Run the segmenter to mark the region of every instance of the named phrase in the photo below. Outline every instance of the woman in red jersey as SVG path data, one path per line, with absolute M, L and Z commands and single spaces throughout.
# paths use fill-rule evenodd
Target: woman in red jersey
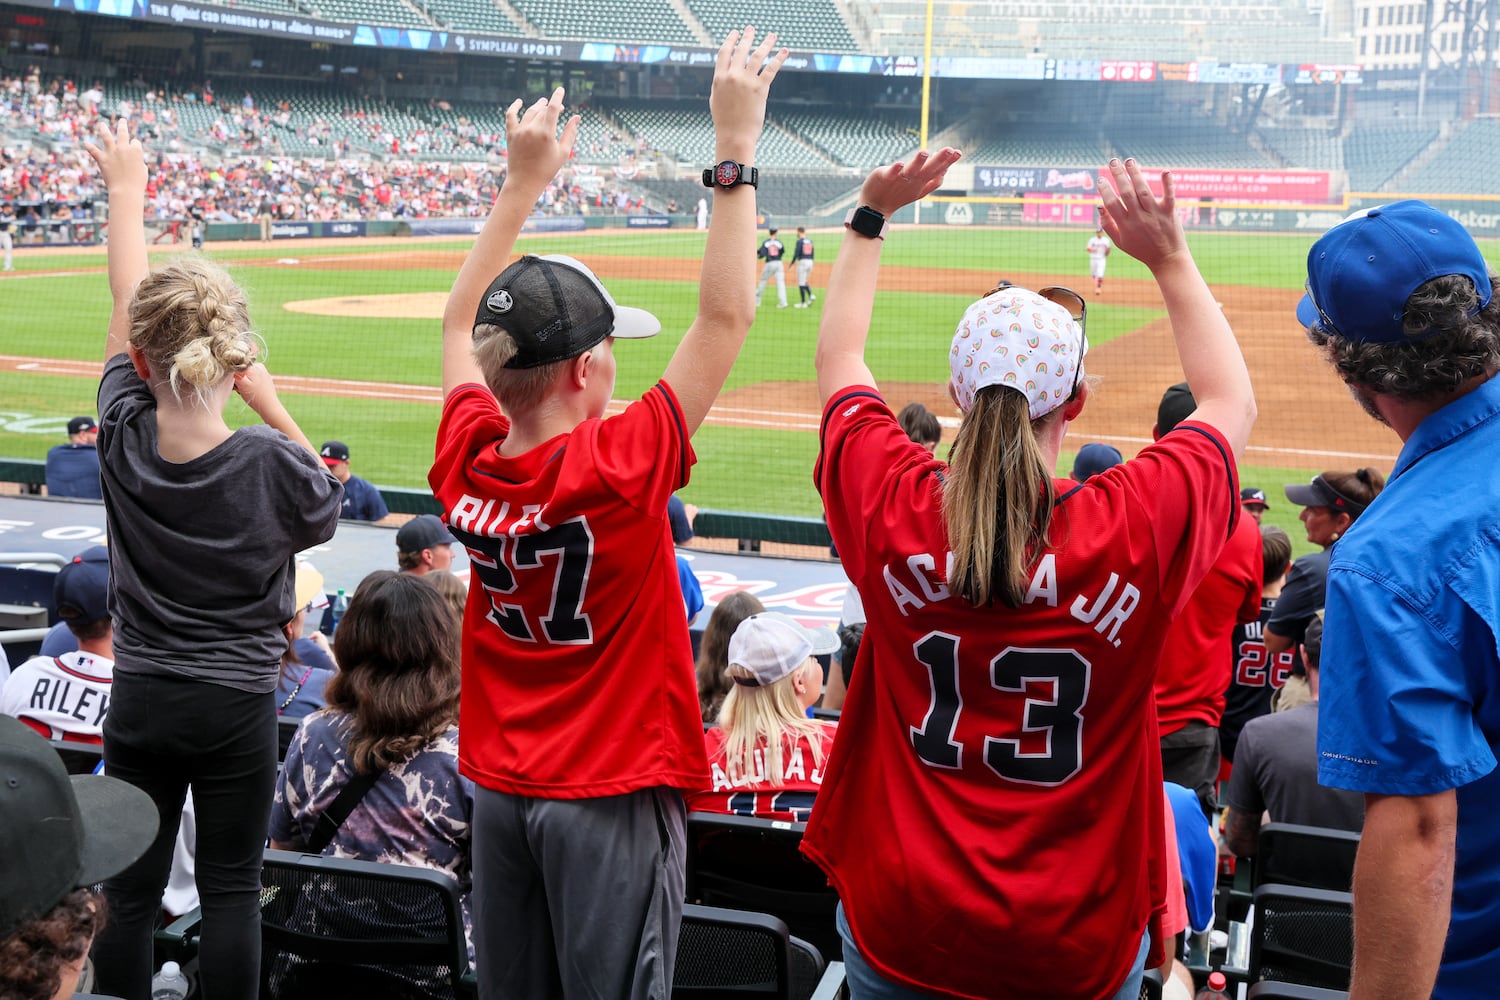
M 707 789 L 686 796 L 689 810 L 756 816 L 767 819 L 806 822 L 823 776 L 823 770 L 834 736 L 835 724 L 808 718 L 806 713 L 823 692 L 822 670 L 814 656 L 831 654 L 839 648 L 838 635 L 829 628 L 806 629 L 788 615 L 763 611 L 743 619 L 729 641 L 725 674 L 733 682 L 717 717 L 717 725 L 704 732 L 711 777 Z
M 920 996 L 1093 999 L 1136 996 L 1144 962 L 1163 962 L 1164 834 L 1152 685 L 1165 628 L 1214 561 L 1240 515 L 1235 457 L 1244 447 L 1256 412 L 1250 380 L 1232 332 L 1188 252 L 1167 173 L 1158 198 L 1135 163 L 1112 161 L 1100 185 L 1103 225 L 1116 246 L 1147 265 L 1159 287 L 1198 411 L 1139 455 L 1081 484 L 1052 477 L 1066 428 L 1088 403 L 1084 301 L 1070 290 L 1001 285 L 966 310 L 949 348 L 950 394 L 964 416 L 947 464 L 906 438 L 864 361 L 886 219 L 937 188 L 959 153 L 949 149 L 877 170 L 866 181 L 836 261 L 817 348 L 817 375 L 824 411 L 816 479 L 844 568 L 863 599 L 869 621 L 827 770 L 803 849 L 828 872 L 842 899 L 839 921 L 855 997 Z

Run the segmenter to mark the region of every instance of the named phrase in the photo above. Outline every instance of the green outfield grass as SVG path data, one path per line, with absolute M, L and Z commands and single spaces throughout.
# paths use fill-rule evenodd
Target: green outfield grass
M 439 379 L 439 333 L 437 320 L 339 318 L 295 313 L 282 308 L 288 302 L 315 298 L 447 291 L 451 271 L 402 267 L 400 253 L 467 249 L 469 240 L 372 241 L 351 246 L 303 248 L 231 244 L 215 248 L 247 290 L 256 327 L 266 342 L 272 373 L 436 387 Z M 805 414 L 778 416 L 773 407 L 761 428 L 704 426 L 695 441 L 700 460 L 685 497 L 701 506 L 814 516 L 821 508 L 810 479 L 817 444 L 812 431 L 776 429 L 776 423 L 806 423 Z M 5 318 L 0 353 L 49 358 L 99 360 L 110 305 L 104 274 L 57 274 L 58 270 L 104 265 L 104 255 L 42 257 L 20 248 L 16 265 L 34 276 L 0 282 L 0 315 Z M 617 398 L 637 397 L 658 377 L 696 311 L 698 285 L 654 277 L 649 258 L 698 259 L 705 239 L 697 232 L 608 232 L 526 238 L 524 250 L 639 258 L 641 275 L 607 282 L 618 300 L 651 308 L 663 320 L 664 334 L 653 340 L 619 345 Z M 383 485 L 424 488 L 438 413 L 436 404 L 286 394 L 288 407 L 314 441 L 337 437 L 350 444 L 357 473 Z M 902 267 L 1080 275 L 1076 287 L 1088 289 L 1083 230 L 1000 230 L 933 227 L 900 232 L 885 249 L 884 263 Z M 954 323 L 973 296 L 923 291 L 885 291 L 878 294 L 867 358 L 881 383 L 946 381 L 946 350 Z M 59 426 L 74 414 L 92 412 L 95 386 L 87 378 L 0 372 L 0 455 L 37 459 L 62 438 Z M 1278 288 L 1298 288 L 1309 237 L 1193 233 L 1190 245 L 1210 282 Z M 817 325 L 826 301 L 806 310 L 772 308 L 766 302 L 727 385 L 732 389 L 763 383 L 810 381 Z M 1162 312 L 1095 301 L 1089 307 L 1089 338 L 1096 347 L 1162 316 Z M 1302 543 L 1295 512 L 1274 501 L 1281 483 L 1303 481 L 1308 473 L 1290 469 L 1246 466 L 1242 475 L 1273 495 L 1272 517 Z M 365 256 L 356 270 L 321 270 L 282 265 L 234 267 L 234 260 L 310 259 L 340 255 Z M 1144 268 L 1120 253 L 1110 257 L 1110 279 L 1149 277 Z M 821 281 L 838 250 L 839 234 L 816 234 Z M 255 419 L 236 399 L 228 415 L 234 423 Z M 388 266 L 367 257 L 395 250 Z

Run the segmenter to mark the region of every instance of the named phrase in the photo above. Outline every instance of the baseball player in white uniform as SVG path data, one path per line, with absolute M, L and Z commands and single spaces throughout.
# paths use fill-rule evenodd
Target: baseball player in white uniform
M 11 207 L 8 203 L 0 207 L 0 251 L 3 251 L 3 271 L 13 271 L 13 233 L 16 222 L 16 217 Z
M 696 226 L 697 230 L 706 230 L 708 227 L 709 213 L 709 206 L 706 197 L 700 197 L 697 203 L 696 210 Z
M 1090 263 L 1090 275 L 1095 280 L 1095 293 L 1102 292 L 1103 279 L 1105 274 L 1106 259 L 1112 249 L 1112 243 L 1100 227 L 1086 245 Z
M 104 546 L 96 546 L 81 553 L 60 570 L 53 585 L 58 612 L 78 642 L 78 649 L 53 657 L 35 656 L 18 666 L 0 689 L 0 713 L 15 717 L 46 738 L 98 744 L 102 738 L 102 725 L 109 705 L 113 667 L 112 628 L 107 606 L 108 554 Z
M 762 295 L 769 281 L 774 278 L 776 284 L 778 299 L 778 308 L 786 308 L 788 304 L 786 291 L 784 257 L 785 253 L 785 246 L 777 237 L 778 229 L 772 226 L 768 231 L 768 236 L 757 252 L 757 256 L 764 261 L 755 298 L 757 308 L 761 302 Z

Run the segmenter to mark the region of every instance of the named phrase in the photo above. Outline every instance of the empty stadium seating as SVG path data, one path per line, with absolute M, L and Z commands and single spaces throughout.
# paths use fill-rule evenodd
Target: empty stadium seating
M 1293 169 L 1344 170 L 1344 145 L 1337 135 L 1331 133 L 1325 128 L 1312 129 L 1304 128 L 1262 128 L 1257 134 L 1261 141 L 1284 160 L 1286 166 Z
M 1378 191 L 1398 171 L 1437 140 L 1440 132 L 1434 127 L 1380 125 L 1361 127 L 1352 132 L 1344 142 L 1344 161 L 1349 174 L 1349 186 L 1351 191 Z
M 377 25 L 388 25 L 429 29 L 433 27 L 433 23 L 405 0 L 312 0 L 312 6 L 318 15 L 328 20 Z
M 780 44 L 800 50 L 829 51 L 853 51 L 858 48 L 855 38 L 832 0 L 799 0 L 795 5 L 776 0 L 686 0 L 687 7 L 715 39 L 725 37 L 729 31 L 751 24 L 777 30 Z
M 775 123 L 807 141 L 837 162 L 848 166 L 867 167 L 893 161 L 916 149 L 918 144 L 915 130 L 905 125 L 893 124 L 866 116 L 858 116 L 826 111 L 819 112 L 803 110 L 773 109 L 771 113 Z
M 1028 124 L 1001 126 L 979 138 L 971 150 L 966 150 L 966 158 L 975 165 L 996 164 L 1097 167 L 1108 158 L 1107 146 L 1088 130 L 1075 127 L 1050 128 Z
M 586 5 L 565 0 L 515 0 L 514 5 L 544 37 L 568 38 L 641 43 L 697 44 L 699 39 L 670 5 L 656 0 L 592 0 Z
M 1401 186 L 1406 191 L 1425 193 L 1458 193 L 1488 191 L 1480 171 L 1476 171 L 1476 165 L 1493 163 L 1500 154 L 1500 121 L 1480 119 L 1470 122 L 1460 128 L 1434 158 L 1405 179 Z
M 508 13 L 489 0 L 422 0 L 427 13 L 442 25 L 472 31 L 514 35 L 524 34 L 523 26 Z
M 1269 159 L 1249 145 L 1244 136 L 1233 133 L 1228 128 L 1212 124 L 1195 126 L 1184 124 L 1172 129 L 1136 129 L 1115 128 L 1109 136 L 1115 155 L 1134 157 L 1147 166 L 1166 169 L 1264 168 L 1273 166 Z
M 633 134 L 645 140 L 651 149 L 672 154 L 687 162 L 709 165 L 714 155 L 714 140 L 707 106 L 701 99 L 680 102 L 610 101 L 604 109 Z M 767 163 L 776 163 L 781 170 L 807 172 L 832 169 L 835 165 L 833 161 L 785 129 L 771 125 L 765 129 L 758 147 L 758 158 Z

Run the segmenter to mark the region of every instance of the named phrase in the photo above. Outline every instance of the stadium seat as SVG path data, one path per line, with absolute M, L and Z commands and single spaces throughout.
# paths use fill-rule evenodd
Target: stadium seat
M 1161 1000 L 1163 991 L 1163 980 L 1160 972 L 1155 969 L 1147 969 L 1143 976 L 1138 1000 Z
M 1360 842 L 1360 833 L 1292 824 L 1270 823 L 1260 829 L 1254 867 L 1253 886 L 1272 883 L 1346 892 L 1351 889 L 1355 858 Z
M 674 972 L 672 1000 L 734 1000 L 746 997 L 779 998 L 783 1000 L 823 1000 L 841 995 L 844 974 L 842 962 L 825 965 L 818 949 L 789 935 L 785 923 L 770 915 L 691 904 L 685 904 Z
M 476 995 L 476 983 L 469 966 L 457 883 L 444 873 L 420 868 L 334 858 L 267 849 L 262 874 L 262 999 L 351 996 L 459 998 Z
M 1352 959 L 1352 897 L 1350 893 L 1264 883 L 1254 893 L 1249 981 L 1271 980 L 1338 990 L 1348 989 Z
M 97 773 L 102 765 L 102 745 L 78 742 L 61 739 L 49 741 L 62 760 L 69 775 L 85 775 Z
M 1333 990 L 1288 983 L 1266 981 L 1250 986 L 1246 1000 L 1347 1000 L 1348 993 L 1341 990 Z
M 835 927 L 834 912 L 839 899 L 821 869 L 799 852 L 805 824 L 741 816 L 694 812 L 687 818 L 687 899 L 700 904 L 771 914 L 784 922 L 796 935 L 813 943 L 824 955 L 842 958 L 842 943 Z

